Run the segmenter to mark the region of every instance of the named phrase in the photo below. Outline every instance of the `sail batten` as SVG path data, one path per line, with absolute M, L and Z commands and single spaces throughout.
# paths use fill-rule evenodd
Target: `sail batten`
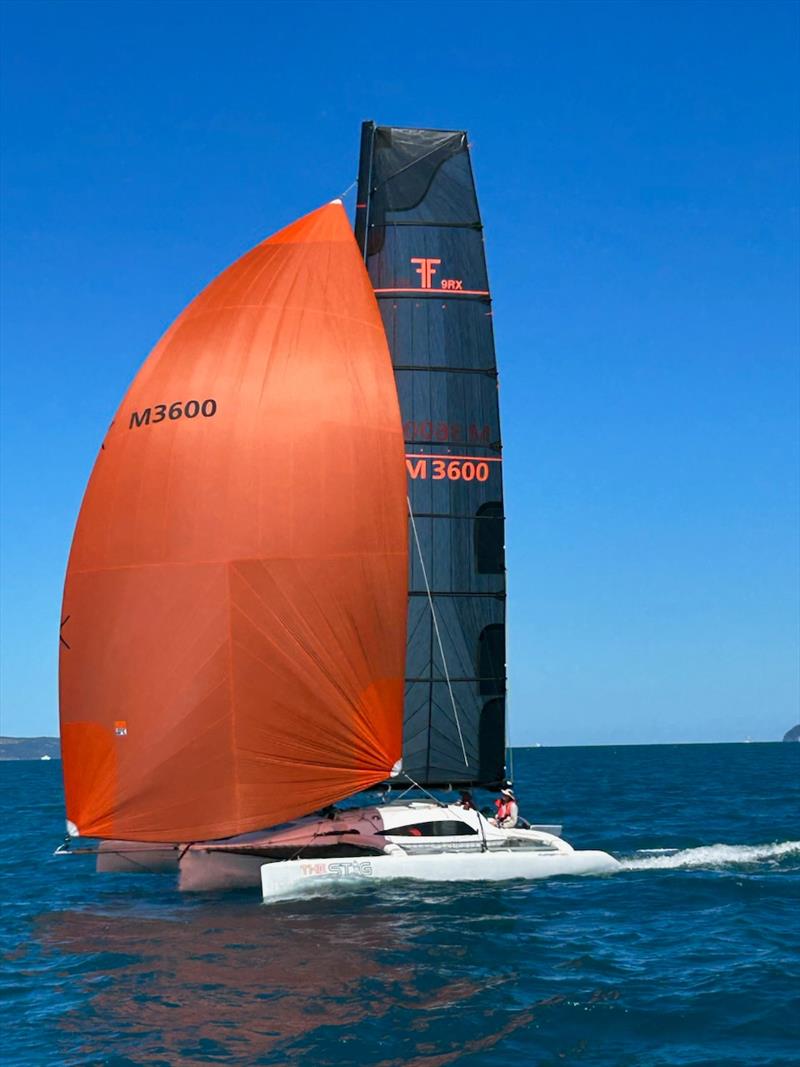
M 342 206 L 329 204 L 260 244 L 212 282 L 174 323 L 143 366 L 116 415 L 95 465 L 78 520 L 66 579 L 62 617 L 70 617 L 60 663 L 62 745 L 68 818 L 82 835 L 158 842 L 215 839 L 275 825 L 352 794 L 388 776 L 400 756 L 408 559 L 402 429 L 389 353 L 366 271 Z
M 505 581 L 502 452 L 491 307 L 482 231 L 466 132 L 378 126 L 367 121 L 362 130 L 355 231 L 370 276 L 391 351 L 402 416 L 411 518 L 405 694 L 404 767 L 419 784 L 495 783 L 505 774 Z

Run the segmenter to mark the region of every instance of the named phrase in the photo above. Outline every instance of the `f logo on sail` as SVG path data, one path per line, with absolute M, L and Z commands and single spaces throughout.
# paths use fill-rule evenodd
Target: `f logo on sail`
M 432 278 L 437 272 L 435 268 L 441 264 L 441 259 L 435 258 L 431 258 L 411 257 L 410 263 L 418 265 L 414 268 L 421 278 L 421 289 L 432 289 Z

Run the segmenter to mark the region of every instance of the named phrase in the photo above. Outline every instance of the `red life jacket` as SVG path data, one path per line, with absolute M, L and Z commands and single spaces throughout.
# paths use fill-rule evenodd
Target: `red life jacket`
M 501 797 L 496 800 L 497 813 L 496 817 L 499 822 L 503 820 L 511 815 L 511 806 L 513 802 L 512 800 L 507 800 Z

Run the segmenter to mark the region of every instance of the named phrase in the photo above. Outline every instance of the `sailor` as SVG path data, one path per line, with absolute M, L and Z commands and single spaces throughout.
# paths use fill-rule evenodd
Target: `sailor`
M 495 801 L 496 809 L 496 816 L 489 820 L 492 824 L 502 828 L 512 828 L 516 826 L 519 818 L 519 809 L 510 784 L 501 789 L 499 798 Z
M 476 809 L 471 792 L 467 790 L 462 790 L 460 793 L 460 798 L 456 805 L 459 806 L 466 810 L 476 810 Z

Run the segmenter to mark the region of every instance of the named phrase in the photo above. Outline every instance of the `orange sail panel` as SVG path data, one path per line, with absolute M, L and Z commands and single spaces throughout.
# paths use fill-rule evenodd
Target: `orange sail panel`
M 154 349 L 128 392 L 99 453 L 82 505 L 71 551 L 64 595 L 60 673 L 62 748 L 68 820 L 82 836 L 181 842 L 226 837 L 300 816 L 388 777 L 401 752 L 407 585 L 406 498 L 403 435 L 391 362 L 377 304 L 343 207 L 335 203 L 312 213 L 265 241 L 230 267 L 190 304 Z

